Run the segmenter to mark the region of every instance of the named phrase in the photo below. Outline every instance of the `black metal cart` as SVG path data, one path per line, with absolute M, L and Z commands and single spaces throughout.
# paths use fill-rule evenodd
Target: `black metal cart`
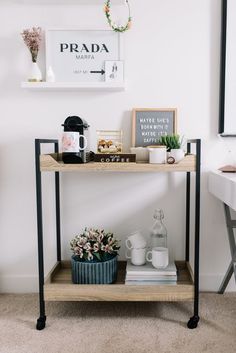
M 58 148 L 58 140 L 44 139 L 35 139 L 36 180 L 37 212 L 38 248 L 39 290 L 39 303 L 40 315 L 37 321 L 36 330 L 41 330 L 45 328 L 46 319 L 45 308 L 45 300 L 62 301 L 69 301 L 86 300 L 89 295 L 89 300 L 140 301 L 167 301 L 194 300 L 194 306 L 193 315 L 189 320 L 187 324 L 188 328 L 192 329 L 197 327 L 199 320 L 199 251 L 200 229 L 200 207 L 201 139 L 188 140 L 187 145 L 187 154 L 182 162 L 172 165 L 156 165 L 133 163 L 122 163 L 118 166 L 113 163 L 91 163 L 76 165 L 66 165 L 62 163 Z M 61 260 L 61 239 L 60 216 L 60 189 L 59 174 L 64 171 L 92 172 L 186 172 L 186 224 L 185 261 L 177 261 L 178 275 L 177 285 L 171 286 L 143 286 L 137 290 L 137 286 L 125 286 L 124 281 L 125 264 L 120 264 L 120 273 L 119 280 L 116 284 L 108 285 L 78 285 L 72 284 L 69 263 Z M 56 236 L 57 262 L 45 280 L 44 273 L 43 232 L 42 199 L 42 190 L 41 173 L 45 171 L 50 171 L 55 173 L 55 192 L 56 214 Z M 190 199 L 191 193 L 190 188 L 191 172 L 195 172 L 196 176 L 195 189 L 195 217 L 194 258 L 194 274 L 193 276 L 189 262 L 190 236 Z M 50 155 L 41 155 L 41 144 L 54 144 L 54 153 Z M 191 155 L 191 145 L 196 144 L 196 155 Z

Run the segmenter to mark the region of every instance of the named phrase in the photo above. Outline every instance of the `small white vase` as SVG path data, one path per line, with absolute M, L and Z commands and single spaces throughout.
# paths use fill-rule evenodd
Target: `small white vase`
M 131 147 L 130 150 L 132 154 L 136 154 L 136 162 L 140 162 L 147 163 L 149 160 L 149 153 L 148 148 L 144 147 Z
M 31 71 L 30 75 L 28 79 L 29 82 L 41 82 L 42 80 L 42 74 L 37 63 L 38 62 L 32 62 Z
M 184 158 L 185 154 L 183 150 L 181 149 L 171 149 L 170 154 L 170 156 L 174 158 L 175 159 L 175 163 L 178 163 L 179 162 Z
M 47 69 L 46 80 L 48 82 L 55 82 L 55 75 L 53 71 L 51 66 L 49 66 L 48 71 Z
M 152 146 L 148 147 L 149 155 L 149 163 L 154 164 L 162 164 L 166 163 L 167 152 L 166 151 L 166 146 Z

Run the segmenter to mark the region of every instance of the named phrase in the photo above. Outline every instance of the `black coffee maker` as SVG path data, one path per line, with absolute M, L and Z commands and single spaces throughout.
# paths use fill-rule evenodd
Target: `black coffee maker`
M 64 127 L 64 132 L 76 132 L 85 137 L 79 139 L 80 147 L 81 147 L 79 151 L 73 152 L 67 152 L 63 151 L 62 154 L 62 159 L 64 163 L 69 164 L 80 164 L 89 162 L 90 158 L 90 155 L 88 143 L 88 130 L 89 126 L 87 122 L 78 116 L 70 116 L 63 122 L 65 123 L 61 125 Z M 85 144 L 86 141 L 86 147 L 84 150 Z

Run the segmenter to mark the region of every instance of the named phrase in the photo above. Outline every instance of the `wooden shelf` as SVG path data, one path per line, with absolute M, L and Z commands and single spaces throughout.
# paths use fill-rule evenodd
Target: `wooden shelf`
M 88 91 L 124 91 L 125 89 L 125 82 L 120 83 L 100 82 L 27 82 L 27 81 L 21 83 L 21 87 L 25 89 L 28 89 L 34 91 Z
M 177 284 L 159 285 L 125 285 L 125 274 L 126 262 L 119 262 L 118 280 L 115 284 L 105 285 L 85 285 L 73 284 L 71 280 L 71 269 L 70 262 L 64 261 L 60 263 L 57 263 L 49 275 L 45 282 L 44 288 L 45 300 L 48 301 L 181 301 L 192 300 L 194 297 L 194 287 L 189 264 L 183 261 L 176 261 L 177 273 Z
M 40 168 L 42 172 L 48 171 L 71 172 L 77 171 L 78 172 L 192 172 L 196 170 L 196 159 L 195 155 L 188 155 L 180 162 L 176 164 L 160 164 L 138 163 L 103 163 L 93 162 L 81 164 L 64 164 L 61 159 L 61 154 L 49 154 L 45 155 L 40 155 Z

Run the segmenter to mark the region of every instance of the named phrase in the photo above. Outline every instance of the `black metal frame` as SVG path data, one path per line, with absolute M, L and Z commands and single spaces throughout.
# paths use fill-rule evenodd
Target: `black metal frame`
M 59 149 L 58 140 L 44 139 L 35 139 L 35 156 L 36 178 L 36 191 L 37 213 L 37 223 L 38 245 L 38 260 L 39 282 L 39 301 L 40 315 L 37 321 L 36 326 L 37 330 L 41 330 L 45 327 L 46 319 L 45 311 L 44 290 L 44 266 L 43 243 L 43 225 L 42 202 L 42 188 L 41 175 L 40 164 L 41 144 L 54 144 L 54 152 L 58 153 Z M 55 190 L 56 212 L 56 232 L 57 254 L 57 261 L 61 261 L 61 240 L 60 217 L 60 187 L 59 172 L 55 172 Z
M 227 135 L 224 131 L 225 123 L 225 89 L 226 71 L 226 67 L 227 35 L 227 18 L 228 4 L 228 0 L 222 0 L 222 9 L 221 30 L 221 51 L 220 72 L 220 87 L 219 108 L 219 126 L 218 130 L 219 134 L 223 137 L 236 137 L 236 134 L 231 134 L 227 133 Z
M 194 314 L 188 322 L 187 326 L 191 329 L 196 328 L 200 319 L 199 314 L 199 261 L 200 239 L 200 206 L 201 174 L 201 142 L 200 138 L 195 140 L 189 140 L 187 144 L 187 152 L 190 153 L 191 149 L 191 144 L 196 144 L 196 171 L 195 194 L 195 223 L 194 256 Z M 190 197 L 191 191 L 190 186 L 190 174 L 191 173 L 187 172 L 186 189 L 186 255 L 185 259 L 188 263 L 189 259 L 190 239 Z
M 225 82 L 226 60 L 226 47 L 227 25 L 227 0 L 222 0 L 222 10 L 221 31 L 221 52 L 220 73 L 220 96 L 219 103 L 220 101 L 219 108 L 219 134 L 223 134 L 224 132 L 224 128 L 225 106 Z
M 58 153 L 58 140 L 36 139 L 35 144 L 36 181 L 37 218 L 38 244 L 38 260 L 39 282 L 39 301 L 40 315 L 37 321 L 36 329 L 40 330 L 44 329 L 46 322 L 44 292 L 44 267 L 43 244 L 43 226 L 42 203 L 42 189 L 40 163 L 41 144 L 54 144 L 54 149 L 55 153 Z M 189 140 L 187 144 L 187 152 L 191 153 L 191 144 L 196 144 L 196 172 L 195 195 L 195 235 L 194 242 L 195 246 L 194 257 L 194 314 L 187 323 L 188 328 L 192 329 L 197 327 L 199 320 L 199 253 L 200 231 L 200 186 L 201 164 L 201 142 L 200 138 L 195 140 Z M 60 215 L 60 187 L 59 172 L 55 172 L 55 191 L 56 213 L 56 233 L 57 255 L 57 260 L 61 262 L 61 238 Z M 190 181 L 191 173 L 187 171 L 186 176 L 186 236 L 185 259 L 188 263 L 189 259 L 190 239 L 190 214 L 191 202 L 190 198 L 191 194 Z

